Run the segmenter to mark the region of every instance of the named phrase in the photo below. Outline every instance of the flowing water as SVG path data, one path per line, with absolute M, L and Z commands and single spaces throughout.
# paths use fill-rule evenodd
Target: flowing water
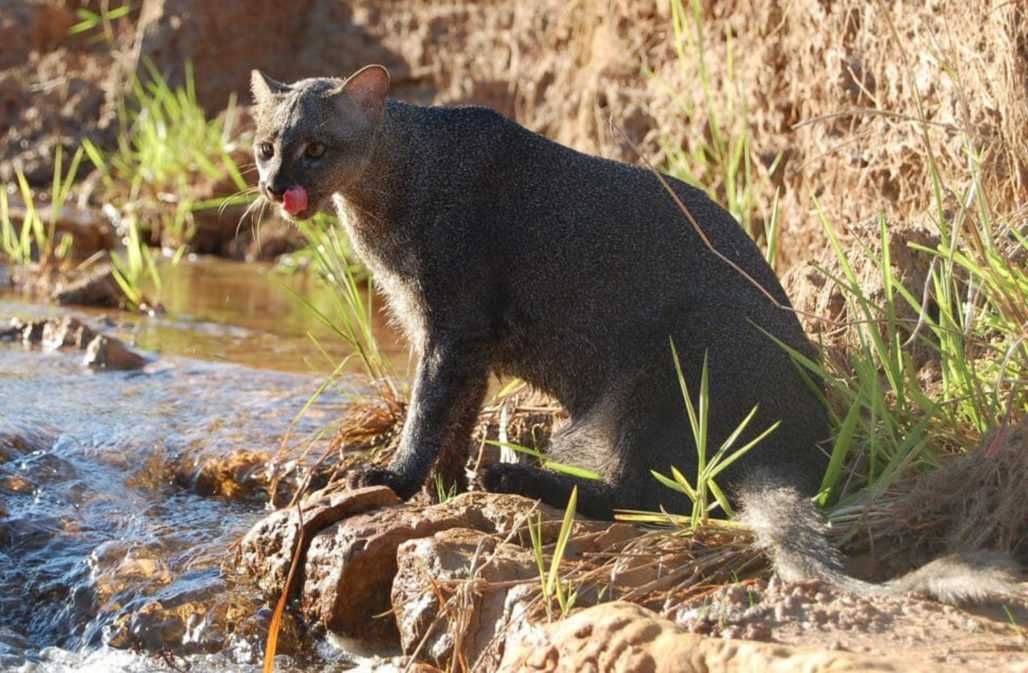
M 167 471 L 168 456 L 229 454 L 238 450 L 274 451 L 302 406 L 348 349 L 289 289 L 331 315 L 334 300 L 331 291 L 305 275 L 279 275 L 262 266 L 202 260 L 182 264 L 169 272 L 163 294 L 167 314 L 156 317 L 66 309 L 0 294 L 0 320 L 76 314 L 148 355 L 153 360 L 143 371 L 95 373 L 82 368 L 80 351 L 46 353 L 0 341 L 0 670 L 9 671 L 222 671 L 259 670 L 261 638 L 269 610 L 223 564 L 232 560 L 229 548 L 266 510 L 260 497 L 237 499 L 207 497 L 176 484 Z M 337 390 L 322 397 L 292 430 L 299 437 L 331 424 L 347 395 Z M 338 670 L 329 647 L 322 642 L 317 662 L 293 662 L 307 671 Z M 159 654 L 164 641 L 177 643 L 172 654 Z M 188 619 L 166 620 L 169 611 Z M 288 660 L 278 670 L 291 670 Z

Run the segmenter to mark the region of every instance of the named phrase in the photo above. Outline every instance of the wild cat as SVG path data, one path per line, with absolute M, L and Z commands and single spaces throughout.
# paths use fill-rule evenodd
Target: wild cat
M 759 410 L 739 441 L 744 442 L 778 421 L 778 428 L 719 477 L 719 484 L 738 497 L 761 545 L 767 547 L 778 572 L 787 579 L 821 578 L 861 593 L 917 589 L 947 600 L 971 599 L 1004 587 L 1006 557 L 979 556 L 976 567 L 960 556 L 937 562 L 890 586 L 869 585 L 843 575 L 841 558 L 827 542 L 822 521 L 807 498 L 817 491 L 828 460 L 821 446 L 831 433 L 819 396 L 772 337 L 810 358 L 816 358 L 779 282 L 754 243 L 728 213 L 698 189 L 644 169 L 579 153 L 549 140 L 488 109 L 423 107 L 388 99 L 389 76 L 382 66 L 368 66 L 346 79 L 314 78 L 284 85 L 254 71 L 252 81 L 257 126 L 255 149 L 262 193 L 296 219 L 336 207 L 358 256 L 370 269 L 419 357 L 410 404 L 399 447 L 388 469 L 367 470 L 361 482 L 389 486 L 405 500 L 419 490 L 437 459 L 459 480 L 490 374 L 518 377 L 562 402 L 571 419 L 546 449 L 553 460 L 598 471 L 602 480 L 585 480 L 524 464 L 497 464 L 482 479 L 489 491 L 518 493 L 563 508 L 575 486 L 581 514 L 610 519 L 615 508 L 682 511 L 691 505 L 685 496 L 659 486 L 650 473 L 675 467 L 695 474 L 697 459 L 670 350 L 674 343 L 690 390 L 697 390 L 705 358 L 711 375 L 709 445 L 719 446 L 755 406 Z M 688 223 L 669 189 L 693 215 L 710 244 Z

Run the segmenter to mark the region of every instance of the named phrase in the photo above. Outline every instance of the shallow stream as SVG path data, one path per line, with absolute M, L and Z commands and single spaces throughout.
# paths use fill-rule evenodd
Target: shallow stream
M 227 454 L 240 450 L 273 451 L 309 397 L 348 349 L 289 289 L 330 314 L 333 308 L 331 291 L 305 274 L 275 274 L 267 266 L 195 259 L 168 272 L 162 297 L 168 313 L 154 317 L 63 308 L 0 294 L 0 317 L 40 318 L 74 313 L 153 359 L 143 371 L 95 373 L 81 367 L 81 351 L 45 353 L 10 342 L 0 342 L 0 671 L 156 671 L 188 668 L 196 672 L 259 670 L 260 637 L 269 616 L 247 587 L 239 585 L 222 566 L 230 557 L 229 546 L 265 512 L 261 498 L 231 499 L 204 496 L 175 484 L 167 475 L 166 456 Z M 338 390 L 323 397 L 292 430 L 297 436 L 312 433 L 336 420 L 347 393 Z M 162 610 L 188 614 L 185 633 L 172 620 L 162 627 Z M 181 644 L 173 655 L 157 654 L 164 635 Z M 342 664 L 298 662 L 307 671 L 337 670 Z M 225 620 L 245 626 L 225 633 Z M 329 358 L 322 355 L 310 338 L 315 337 Z M 277 670 L 291 670 L 288 660 Z

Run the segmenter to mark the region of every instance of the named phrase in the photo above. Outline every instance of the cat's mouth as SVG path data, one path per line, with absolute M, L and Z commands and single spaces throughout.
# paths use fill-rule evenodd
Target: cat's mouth
M 295 185 L 290 187 L 283 193 L 281 205 L 287 215 L 295 217 L 300 215 L 308 209 L 309 203 L 308 194 L 305 188 L 301 185 Z
M 284 218 L 290 221 L 304 220 L 310 218 L 317 212 L 320 199 L 316 197 L 312 198 L 302 185 L 292 185 L 278 198 L 274 198 L 274 194 L 269 194 L 268 198 L 279 205 Z

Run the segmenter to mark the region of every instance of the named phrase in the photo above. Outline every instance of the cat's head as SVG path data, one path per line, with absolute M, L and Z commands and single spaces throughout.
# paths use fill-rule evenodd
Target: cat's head
M 276 82 L 254 69 L 251 79 L 256 127 L 254 148 L 261 195 L 282 206 L 290 217 L 304 219 L 329 206 L 332 194 L 342 191 L 359 179 L 372 150 L 375 134 L 384 114 L 389 75 L 384 66 L 373 65 L 363 68 L 345 80 L 330 78 L 310 78 L 287 84 Z

